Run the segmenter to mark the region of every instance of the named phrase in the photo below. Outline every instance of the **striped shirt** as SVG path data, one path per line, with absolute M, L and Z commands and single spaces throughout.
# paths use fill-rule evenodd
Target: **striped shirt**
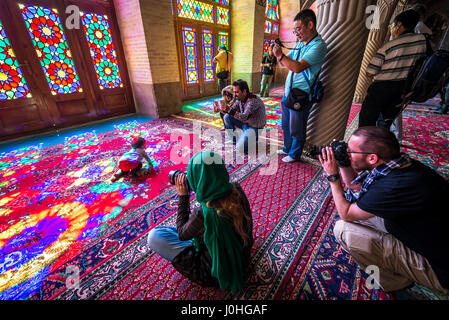
M 367 68 L 366 72 L 374 75 L 374 81 L 405 80 L 416 60 L 426 53 L 426 39 L 423 34 L 407 33 L 406 34 L 402 34 L 395 39 L 388 42 L 382 47 L 378 51 L 372 59 Z

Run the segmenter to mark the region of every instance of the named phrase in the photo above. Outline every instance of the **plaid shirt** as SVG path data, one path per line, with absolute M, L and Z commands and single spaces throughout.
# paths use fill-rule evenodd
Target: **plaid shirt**
M 370 185 L 377 179 L 383 176 L 387 176 L 393 169 L 399 168 L 410 163 L 411 163 L 411 158 L 406 154 L 402 154 L 400 157 L 384 163 L 370 171 L 368 170 L 363 171 L 358 177 L 351 182 L 351 184 L 362 183 L 362 188 L 358 193 L 348 188 L 345 193 L 345 197 L 348 201 L 352 203 L 358 200 L 363 194 L 367 192 Z

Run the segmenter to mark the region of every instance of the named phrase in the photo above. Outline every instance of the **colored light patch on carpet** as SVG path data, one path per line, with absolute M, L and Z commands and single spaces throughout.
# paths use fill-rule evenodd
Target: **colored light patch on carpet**
M 115 130 L 98 133 L 92 130 L 66 137 L 64 143 L 42 148 L 37 144 L 2 153 L 0 159 L 1 166 L 0 173 L 2 183 L 0 190 L 0 299 L 49 299 L 59 291 L 66 289 L 70 276 L 69 268 L 76 267 L 80 276 L 107 260 L 128 244 L 173 213 L 172 199 L 176 196 L 175 188 L 168 184 L 168 173 L 174 169 L 185 170 L 192 153 L 182 153 L 172 161 L 173 150 L 223 149 L 223 145 L 212 137 L 201 135 L 198 146 L 194 148 L 193 123 L 170 119 L 143 122 L 131 121 L 116 126 Z M 117 169 L 117 163 L 122 154 L 130 149 L 131 140 L 141 135 L 146 141 L 146 150 L 156 171 L 153 175 L 140 178 L 123 177 L 113 184 L 108 181 Z M 231 172 L 246 161 L 243 156 L 238 162 L 226 163 Z M 165 206 L 153 214 L 146 215 L 150 208 Z M 178 135 L 189 137 L 187 141 L 174 139 Z M 124 231 L 119 238 L 113 237 L 119 230 Z
M 193 121 L 197 121 L 216 128 L 222 128 L 224 125 L 218 113 L 213 112 L 213 107 L 214 101 L 222 99 L 220 97 L 215 97 L 202 100 L 185 103 L 182 108 L 183 112 L 178 115 L 173 115 L 173 117 Z M 283 133 L 281 129 L 282 113 L 281 98 L 261 98 L 265 105 L 267 122 L 265 128 L 267 130 L 274 129 L 278 130 L 278 134 L 277 141 L 282 141 L 283 137 Z
M 236 296 L 232 296 L 229 291 L 223 291 L 216 288 L 207 288 L 196 285 L 180 274 L 165 260 L 146 247 L 146 234 L 137 240 L 99 269 L 94 271 L 83 279 L 79 289 L 68 290 L 59 295 L 57 299 L 79 299 L 80 297 L 92 299 L 117 299 L 121 300 L 140 299 L 230 299 L 234 298 L 245 299 L 272 299 L 286 276 L 286 272 L 296 256 L 304 250 L 308 237 L 312 234 L 322 212 L 321 208 L 322 202 L 329 200 L 329 189 L 321 187 L 323 176 L 317 166 L 308 164 L 288 165 L 281 162 L 277 177 L 259 175 L 260 166 L 250 161 L 231 173 L 231 181 L 239 181 L 248 197 L 253 213 L 253 236 L 255 240 L 252 250 L 251 275 L 247 282 L 245 291 Z M 121 268 L 115 268 L 110 276 L 115 280 L 108 284 L 101 280 L 108 269 L 120 261 Z M 177 216 L 173 215 L 163 221 L 163 225 L 175 225 Z M 152 209 L 153 214 L 160 210 L 176 210 L 176 202 L 171 208 L 159 207 Z M 279 197 L 272 197 L 273 193 L 279 194 Z M 196 206 L 196 202 L 191 202 L 192 207 Z

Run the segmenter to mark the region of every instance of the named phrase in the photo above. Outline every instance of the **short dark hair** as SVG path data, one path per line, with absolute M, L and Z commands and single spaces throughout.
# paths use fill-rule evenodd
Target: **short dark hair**
M 136 140 L 135 138 L 132 144 L 131 144 L 133 149 L 137 149 L 142 147 L 144 145 L 145 141 L 146 140 L 142 137 L 138 137 Z
M 406 31 L 412 31 L 416 26 L 420 19 L 420 15 L 414 10 L 409 9 L 403 12 L 396 16 L 394 20 L 394 24 L 401 22 L 404 27 L 405 27 Z
M 295 16 L 294 21 L 300 20 L 303 23 L 301 24 L 307 25 L 310 23 L 308 22 L 313 22 L 313 26 L 316 27 L 317 21 L 316 15 L 314 11 L 310 9 L 306 9 L 301 11 Z
M 364 127 L 359 127 L 353 134 L 353 136 L 361 137 L 365 138 L 364 142 L 359 146 L 362 152 L 371 152 L 376 154 L 385 161 L 389 161 L 396 158 L 400 157 L 400 146 L 398 141 L 395 135 L 389 130 L 383 127 L 368 126 Z
M 424 19 L 426 15 L 427 11 L 426 7 L 422 4 L 417 4 L 412 7 L 412 10 L 416 11 L 420 16 L 421 19 Z
M 245 81 L 241 79 L 237 79 L 239 80 L 234 81 L 232 85 L 234 86 L 238 86 L 241 91 L 242 91 L 246 90 L 248 94 L 250 92 L 249 89 L 248 83 Z

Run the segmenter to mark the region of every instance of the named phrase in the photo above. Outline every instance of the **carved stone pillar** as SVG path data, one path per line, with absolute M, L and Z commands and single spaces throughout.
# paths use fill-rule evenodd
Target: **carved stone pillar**
M 372 81 L 372 79 L 366 76 L 366 69 L 369 63 L 375 54 L 384 43 L 385 38 L 389 32 L 388 28 L 389 24 L 399 0 L 377 0 L 377 6 L 379 13 L 379 23 L 377 26 L 373 25 L 369 33 L 364 55 L 354 97 L 354 103 L 362 103 L 366 95 L 367 90 Z
M 325 96 L 319 105 L 315 105 L 311 111 L 308 124 L 308 143 L 320 145 L 326 144 L 335 139 L 343 139 L 359 72 L 369 30 L 366 26 L 366 21 L 369 17 L 365 12 L 367 7 L 376 3 L 376 0 L 319 0 L 317 21 L 318 31 L 326 42 L 328 51 L 321 75 L 321 79 L 326 87 Z

